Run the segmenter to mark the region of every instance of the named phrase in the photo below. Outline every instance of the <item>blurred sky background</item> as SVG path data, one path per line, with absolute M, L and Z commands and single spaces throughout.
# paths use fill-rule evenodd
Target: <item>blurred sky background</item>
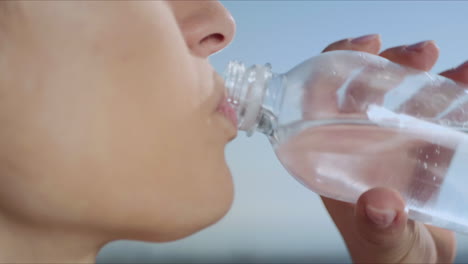
M 289 263 L 335 263 L 350 262 L 344 243 L 317 196 L 297 182 L 281 167 L 265 135 L 256 134 L 248 138 L 241 132 L 239 137 L 227 146 L 226 155 L 234 178 L 236 194 L 232 209 L 225 218 L 215 225 L 188 238 L 179 241 L 162 244 L 121 241 L 110 244 L 99 254 L 98 262 L 142 263 L 146 262 L 157 263 Z M 435 40 L 440 48 L 440 58 L 433 71 L 438 72 L 458 65 L 468 59 L 468 2 L 462 1 L 222 1 L 237 21 L 237 34 L 232 44 L 223 51 L 212 56 L 210 60 L 218 72 L 222 73 L 229 60 L 238 59 L 250 64 L 271 62 L 275 72 L 285 72 L 300 62 L 321 52 L 328 44 L 343 38 L 359 36 L 372 33 L 381 33 L 384 48 L 431 39 Z M 458 235 L 458 263 L 468 263 L 468 235 Z

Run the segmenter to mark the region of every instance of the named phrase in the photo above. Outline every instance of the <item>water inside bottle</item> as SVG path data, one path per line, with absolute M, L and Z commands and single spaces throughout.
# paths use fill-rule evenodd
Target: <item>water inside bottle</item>
M 462 202 L 468 200 L 468 193 L 465 189 L 468 184 L 468 161 L 468 136 L 465 129 L 461 128 L 457 131 L 434 124 L 424 122 L 422 126 L 428 125 L 426 135 L 413 129 L 418 129 L 418 125 L 408 128 L 405 124 L 383 125 L 376 119 L 366 120 L 326 120 L 300 121 L 277 128 L 276 134 L 270 136 L 278 157 L 290 173 L 301 183 L 319 194 L 335 199 L 354 203 L 362 193 L 371 188 L 381 186 L 393 188 L 399 191 L 406 200 L 409 217 L 416 220 L 465 233 L 468 233 L 468 213 Z M 434 126 L 440 131 L 433 132 Z
M 373 187 L 383 186 L 397 189 L 405 198 L 410 218 L 461 232 L 468 233 L 468 212 L 462 203 L 468 200 L 468 192 L 464 190 L 468 183 L 468 150 L 468 87 L 446 78 L 396 64 L 379 56 L 366 53 L 345 51 L 335 51 L 322 54 L 305 61 L 284 74 L 271 73 L 271 67 L 253 66 L 248 69 L 238 63 L 232 64 L 229 69 L 226 82 L 232 98 L 242 103 L 236 105 L 241 122 L 241 128 L 249 134 L 256 130 L 269 137 L 281 162 L 296 179 L 317 193 L 331 198 L 354 203 L 362 193 Z

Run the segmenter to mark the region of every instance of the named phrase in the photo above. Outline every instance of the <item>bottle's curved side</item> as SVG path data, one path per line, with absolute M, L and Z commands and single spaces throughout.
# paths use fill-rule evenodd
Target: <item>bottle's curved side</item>
M 319 194 L 335 199 L 354 203 L 362 193 L 372 187 L 385 186 L 398 190 L 406 198 L 410 217 L 417 220 L 462 232 L 468 231 L 468 213 L 462 214 L 459 201 L 468 201 L 468 194 L 456 187 L 461 185 L 468 185 L 461 177 L 468 168 L 462 168 L 468 158 L 467 135 L 461 132 L 468 120 L 468 102 L 464 87 L 450 80 L 396 64 L 375 55 L 347 52 L 331 52 L 304 62 L 286 74 L 289 83 L 284 98 L 284 107 L 278 117 L 278 129 L 276 133 L 276 154 L 282 163 L 300 182 Z
M 312 58 L 302 63 L 284 75 L 266 74 L 261 71 L 262 67 L 256 66 L 243 70 L 242 78 L 235 74 L 237 92 L 232 92 L 234 98 L 239 98 L 237 108 L 242 130 L 250 132 L 257 130 L 269 136 L 280 161 L 293 176 L 313 191 L 328 197 L 354 203 L 362 193 L 370 188 L 384 186 L 396 189 L 403 195 L 407 202 L 410 218 L 461 232 L 468 230 L 468 210 L 462 210 L 462 201 L 468 201 L 468 194 L 460 186 L 468 186 L 468 177 L 462 177 L 468 169 L 468 137 L 463 131 L 468 125 L 468 97 L 465 87 L 445 78 L 402 66 L 375 55 L 352 51 L 332 51 Z
M 371 188 L 384 186 L 399 191 L 405 198 L 411 219 L 461 232 L 468 231 L 468 212 L 464 208 L 468 195 L 464 187 L 468 185 L 468 178 L 464 176 L 468 168 L 468 142 L 463 141 L 458 145 L 451 148 L 404 133 L 396 129 L 376 127 L 371 124 L 350 124 L 340 121 L 335 124 L 318 125 L 304 123 L 298 126 L 300 130 L 293 131 L 295 135 L 275 148 L 277 156 L 288 172 L 304 185 L 316 193 L 330 198 L 352 203 L 356 202 L 360 195 Z

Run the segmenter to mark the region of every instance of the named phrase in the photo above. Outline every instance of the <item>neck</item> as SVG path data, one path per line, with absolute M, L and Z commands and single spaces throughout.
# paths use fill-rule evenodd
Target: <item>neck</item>
M 6 218 L 0 217 L 0 263 L 88 263 L 94 263 L 99 250 L 105 243 L 88 234 L 81 232 L 71 231 L 66 228 L 54 227 L 42 227 L 23 224 L 16 221 L 10 221 Z

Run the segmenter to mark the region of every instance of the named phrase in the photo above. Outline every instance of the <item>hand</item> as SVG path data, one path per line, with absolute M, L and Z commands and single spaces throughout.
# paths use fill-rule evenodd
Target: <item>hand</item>
M 450 231 L 408 220 L 405 211 L 405 202 L 397 192 L 387 188 L 375 188 L 364 193 L 355 205 L 322 197 L 324 204 L 343 237 L 354 262 L 366 263 L 448 263 L 454 260 L 456 247 L 454 234 Z M 397 63 L 421 70 L 428 71 L 432 68 L 438 57 L 438 49 L 433 41 L 424 42 L 411 46 L 400 46 L 391 48 L 379 53 L 381 42 L 378 36 L 366 36 L 361 38 L 341 40 L 328 46 L 323 52 L 335 50 L 356 50 L 379 55 Z M 459 82 L 468 83 L 468 62 L 458 67 L 445 71 L 441 75 Z

